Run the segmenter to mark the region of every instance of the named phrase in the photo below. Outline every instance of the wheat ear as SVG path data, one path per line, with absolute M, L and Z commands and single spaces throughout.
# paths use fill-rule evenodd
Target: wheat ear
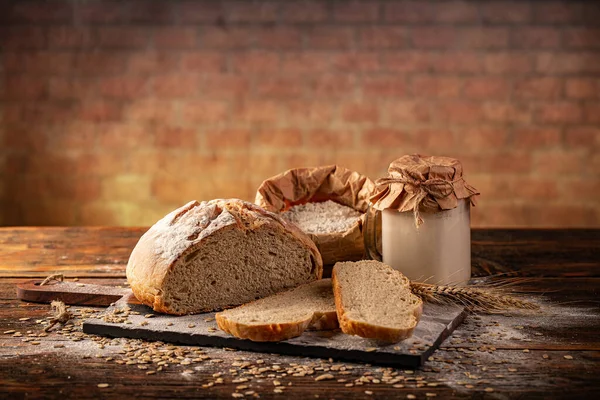
M 522 300 L 517 297 L 501 293 L 498 289 L 454 286 L 434 285 L 411 281 L 411 289 L 414 294 L 420 297 L 423 301 L 437 303 L 457 303 L 462 304 L 476 311 L 491 312 L 498 312 L 505 311 L 509 309 L 525 309 L 530 310 L 539 309 L 538 305 L 528 301 Z

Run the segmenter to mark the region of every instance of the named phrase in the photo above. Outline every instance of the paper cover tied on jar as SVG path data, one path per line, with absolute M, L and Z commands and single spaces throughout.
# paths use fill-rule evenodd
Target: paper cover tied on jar
M 365 235 L 366 250 L 370 258 L 378 259 L 399 270 L 412 280 L 438 284 L 462 284 L 467 282 L 471 276 L 470 206 L 474 204 L 474 197 L 480 193 L 464 180 L 462 165 L 459 160 L 447 157 L 415 155 L 402 156 L 390 164 L 387 177 L 376 180 L 376 192 L 370 199 L 372 209 L 368 212 L 365 232 L 375 232 L 379 230 L 378 226 L 370 227 L 379 223 L 378 214 L 381 213 L 380 225 L 381 243 L 377 243 L 377 235 Z
M 357 172 L 335 165 L 292 169 L 265 180 L 258 189 L 255 203 L 269 211 L 281 213 L 283 218 L 297 223 L 311 238 L 317 246 L 322 256 L 324 264 L 333 264 L 339 261 L 356 261 L 364 258 L 364 244 L 362 230 L 364 222 L 364 214 L 368 208 L 369 199 L 375 188 L 374 183 L 367 177 Z

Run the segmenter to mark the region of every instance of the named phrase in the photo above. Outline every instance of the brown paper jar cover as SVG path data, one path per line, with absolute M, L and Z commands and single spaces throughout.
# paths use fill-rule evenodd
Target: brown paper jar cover
M 401 212 L 414 211 L 417 225 L 421 223 L 419 215 L 419 211 L 430 212 L 436 212 L 456 208 L 460 199 L 468 199 L 474 206 L 474 196 L 479 195 L 477 190 L 464 181 L 462 165 L 459 160 L 453 158 L 438 156 L 426 156 L 415 154 L 401 157 L 392 162 L 388 169 L 388 177 L 376 180 L 376 193 L 369 199 L 376 210 L 395 209 Z
M 362 259 L 364 255 L 364 247 L 362 229 L 364 222 L 364 213 L 368 210 L 369 199 L 375 188 L 374 183 L 367 177 L 356 172 L 336 165 L 308 168 L 300 168 L 292 169 L 267 179 L 259 186 L 256 196 L 255 203 L 269 211 L 281 213 L 296 205 L 330 200 L 352 208 L 363 213 L 358 222 L 351 228 L 345 232 L 318 234 L 307 233 L 315 243 L 321 253 L 324 264 L 333 264 L 339 261 L 353 261 Z

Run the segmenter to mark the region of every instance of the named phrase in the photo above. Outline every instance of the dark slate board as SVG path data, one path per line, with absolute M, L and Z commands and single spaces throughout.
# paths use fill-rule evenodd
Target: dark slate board
M 101 316 L 112 313 L 115 308 L 121 308 L 126 305 L 139 315 L 129 315 L 130 324 L 105 322 L 101 319 L 89 319 L 84 322 L 82 330 L 86 333 L 117 337 L 135 338 L 191 345 L 232 348 L 241 350 L 321 358 L 331 358 L 336 360 L 367 363 L 378 365 L 400 367 L 420 367 L 428 358 L 464 319 L 466 314 L 464 307 L 449 305 L 441 305 L 425 304 L 422 317 L 411 338 L 396 344 L 383 344 L 372 340 L 344 334 L 339 331 L 306 331 L 299 337 L 280 342 L 255 342 L 236 338 L 218 329 L 212 313 L 183 316 L 173 316 L 155 313 L 149 307 L 137 304 L 132 295 L 125 297 L 106 310 Z M 148 314 L 155 314 L 154 318 L 144 318 Z M 142 326 L 142 321 L 148 324 Z M 196 325 L 190 328 L 190 324 Z

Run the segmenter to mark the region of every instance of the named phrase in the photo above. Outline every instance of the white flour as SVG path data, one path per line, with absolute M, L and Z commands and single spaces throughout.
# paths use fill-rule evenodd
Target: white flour
M 315 203 L 309 203 L 302 205 L 293 206 L 287 211 L 281 214 L 284 219 L 297 225 L 305 232 L 314 234 L 335 233 L 344 232 L 353 227 L 359 219 L 362 213 L 350 207 L 339 204 L 330 200 L 325 202 Z

